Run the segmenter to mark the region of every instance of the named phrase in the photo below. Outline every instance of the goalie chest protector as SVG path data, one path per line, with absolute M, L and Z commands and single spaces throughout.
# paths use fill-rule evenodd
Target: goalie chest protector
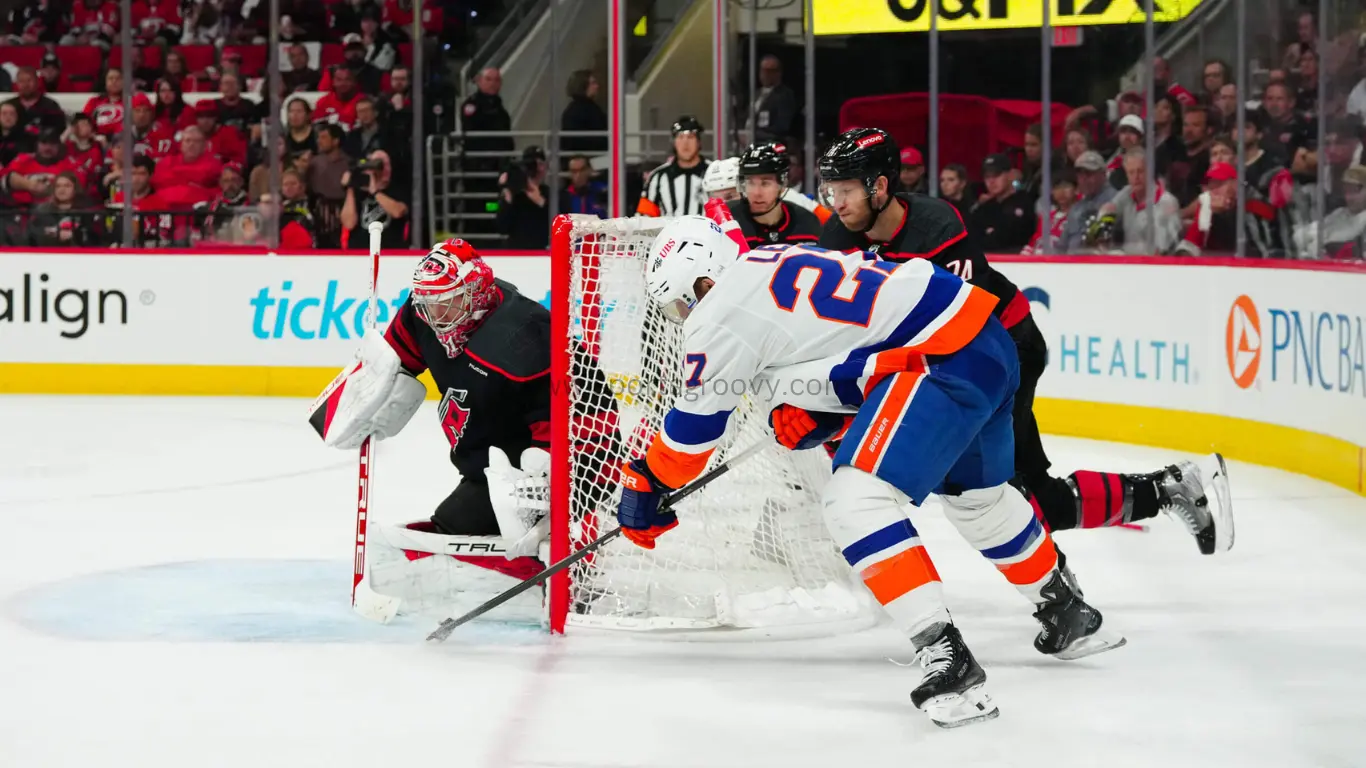
M 432 330 L 417 315 L 410 301 L 403 306 L 387 334 L 409 373 L 428 369 L 441 395 L 438 413 L 444 435 L 451 446 L 451 461 L 466 479 L 480 479 L 488 464 L 488 447 L 496 445 L 515 461 L 526 447 L 549 445 L 550 371 L 550 314 L 543 306 L 519 293 L 511 283 L 495 281 L 503 296 L 499 305 L 486 316 L 458 357 L 450 358 Z

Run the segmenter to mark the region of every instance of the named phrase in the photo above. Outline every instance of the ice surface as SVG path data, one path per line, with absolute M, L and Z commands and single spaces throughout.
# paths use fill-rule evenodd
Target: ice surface
M 1234 552 L 1207 559 L 1172 521 L 1159 518 L 1148 531 L 1069 532 L 1058 537 L 1090 598 L 1130 643 L 1116 652 L 1069 664 L 1040 657 L 1029 644 L 1036 629 L 1018 595 L 929 507 L 914 516 L 945 581 L 949 606 L 988 673 L 1001 718 L 954 732 L 937 730 L 908 703 L 917 676 L 886 661 L 911 657 L 906 642 L 886 628 L 815 642 L 683 644 L 584 635 L 553 639 L 526 625 L 475 622 L 435 648 L 421 643 L 425 622 L 368 625 L 347 608 L 355 486 L 353 456 L 324 449 L 304 421 L 307 402 L 262 399 L 0 398 L 0 765 L 6 768 L 85 766 L 470 766 L 476 768 L 720 768 L 764 766 L 1209 766 L 1366 767 L 1366 500 L 1282 471 L 1231 464 L 1239 528 Z M 381 444 L 374 515 L 388 521 L 424 517 L 455 481 L 431 414 L 423 412 L 400 438 Z M 1058 468 L 1152 469 L 1169 460 L 1167 452 L 1072 440 L 1049 440 Z

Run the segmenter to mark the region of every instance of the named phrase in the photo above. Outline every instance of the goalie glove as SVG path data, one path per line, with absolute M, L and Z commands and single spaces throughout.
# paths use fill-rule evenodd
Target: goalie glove
M 852 415 L 818 412 L 812 412 L 795 406 L 783 404 L 773 408 L 768 417 L 778 443 L 791 450 L 803 450 L 819 446 L 829 441 L 837 441 L 842 438 L 852 420 Z
M 363 337 L 354 362 L 340 373 L 311 407 L 309 421 L 328 446 L 344 449 L 357 448 L 368 435 L 381 440 L 397 434 L 413 416 L 427 395 L 425 386 L 404 370 L 396 353 L 380 333 L 367 333 Z
M 485 471 L 490 501 L 499 527 L 500 535 L 507 543 L 507 559 L 538 555 L 539 545 L 549 536 L 549 478 L 550 456 L 545 450 L 533 447 L 525 450 L 520 457 L 521 468 L 513 467 L 506 454 L 498 447 L 489 447 L 489 465 Z

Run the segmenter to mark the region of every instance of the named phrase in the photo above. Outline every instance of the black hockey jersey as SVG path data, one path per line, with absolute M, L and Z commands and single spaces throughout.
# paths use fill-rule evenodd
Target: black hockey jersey
M 839 251 L 864 250 L 874 252 L 884 259 L 901 262 L 916 258 L 923 258 L 998 297 L 999 301 L 995 313 L 1006 328 L 1011 328 L 1030 314 L 1029 302 L 1013 283 L 989 264 L 984 251 L 968 231 L 957 209 L 945 201 L 918 194 L 896 194 L 897 198 L 906 209 L 901 224 L 889 241 L 874 243 L 863 234 L 850 232 L 835 215 L 825 223 L 819 242 L 820 247 Z
M 765 245 L 805 243 L 815 244 L 819 240 L 822 229 L 822 224 L 815 214 L 803 208 L 780 201 L 779 205 L 783 211 L 783 216 L 776 228 L 758 223 L 750 213 L 748 202 L 743 198 L 727 202 L 727 207 L 735 220 L 740 226 L 742 234 L 751 249 Z
M 442 397 L 438 412 L 445 436 L 451 445 L 451 461 L 465 478 L 481 477 L 488 464 L 488 448 L 499 446 L 516 465 L 523 450 L 532 446 L 548 448 L 550 441 L 550 314 L 543 306 L 520 294 L 512 284 L 496 280 L 503 299 L 482 321 L 459 356 L 450 358 L 430 327 L 418 316 L 410 300 L 404 304 L 386 332 L 386 339 L 397 353 L 404 368 L 415 376 L 429 369 Z

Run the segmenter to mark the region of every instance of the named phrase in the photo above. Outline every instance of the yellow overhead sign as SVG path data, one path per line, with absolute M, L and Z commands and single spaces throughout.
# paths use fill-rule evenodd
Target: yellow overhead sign
M 868 33 L 927 32 L 930 28 L 931 0 L 813 0 L 815 35 L 846 35 Z M 1042 27 L 1044 0 L 939 0 L 939 29 L 943 31 L 979 30 Z M 1050 0 L 1053 26 L 1077 26 L 1145 23 L 1149 0 Z M 1204 0 L 1151 0 L 1156 3 L 1154 17 L 1157 22 L 1177 21 L 1191 14 Z

